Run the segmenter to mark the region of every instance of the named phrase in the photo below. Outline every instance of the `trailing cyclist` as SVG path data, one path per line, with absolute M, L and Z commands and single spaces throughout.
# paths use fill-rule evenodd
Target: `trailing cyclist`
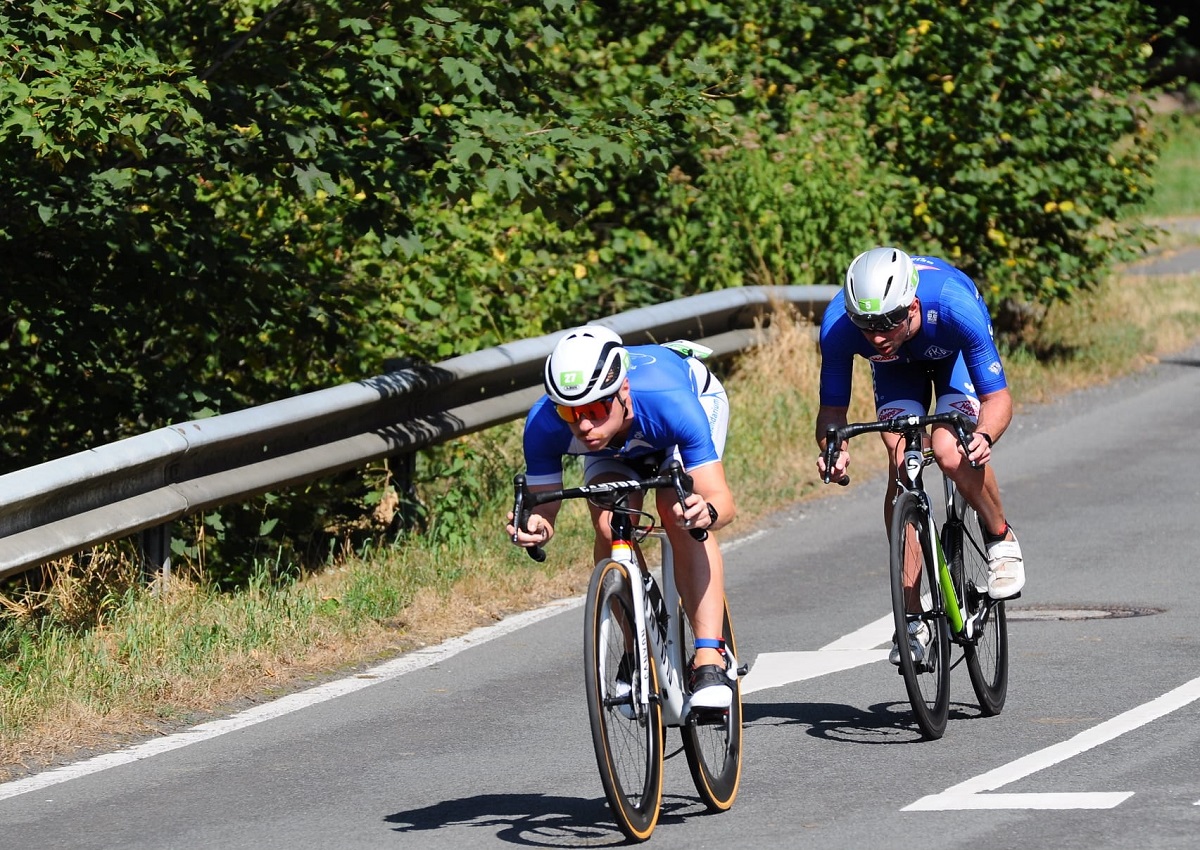
M 871 362 L 878 419 L 927 414 L 933 393 L 937 412 L 959 411 L 977 423 L 965 455 L 949 426 L 936 426 L 930 436 L 936 462 L 979 516 L 988 556 L 988 594 L 995 599 L 1013 598 L 1026 582 L 1021 548 L 1006 517 L 991 460 L 993 447 L 1012 421 L 1012 401 L 999 354 L 994 343 L 990 316 L 973 280 L 943 259 L 910 255 L 894 247 L 876 247 L 857 256 L 847 269 L 843 290 L 824 311 L 820 337 L 822 359 L 816 437 L 823 450 L 827 426 L 844 426 L 851 395 L 853 357 L 860 354 Z M 891 528 L 891 509 L 897 494 L 897 465 L 903 461 L 903 446 L 899 434 L 883 433 L 891 470 L 884 504 L 885 528 Z M 930 637 L 923 621 L 909 626 L 914 658 L 922 659 Z M 844 479 L 850 458 L 843 444 L 830 480 Z M 921 610 L 919 599 L 908 599 L 909 611 Z M 816 466 L 824 476 L 825 460 L 819 455 Z M 892 648 L 891 663 L 899 663 L 898 648 Z
M 689 343 L 625 347 L 619 335 L 603 326 L 586 326 L 568 332 L 557 342 L 544 367 L 545 394 L 527 415 L 523 445 L 530 492 L 552 490 L 562 485 L 564 455 L 583 455 L 585 484 L 640 478 L 655 475 L 672 460 L 679 460 L 694 483 L 685 511 L 671 491 L 658 490 L 657 509 L 674 551 L 676 576 L 681 600 L 696 636 L 694 663 L 689 673 L 693 707 L 728 709 L 733 698 L 721 634 L 724 616 L 724 575 L 722 554 L 714 534 L 701 543 L 687 533 L 693 529 L 718 530 L 735 517 L 735 502 L 726 480 L 722 460 L 729 413 L 727 394 L 719 381 L 695 355 L 702 348 Z M 558 501 L 534 508 L 526 530 L 513 529 L 511 513 L 506 532 L 520 546 L 544 545 L 553 537 Z M 596 535 L 594 552 L 597 563 L 611 551 L 609 511 L 590 505 Z

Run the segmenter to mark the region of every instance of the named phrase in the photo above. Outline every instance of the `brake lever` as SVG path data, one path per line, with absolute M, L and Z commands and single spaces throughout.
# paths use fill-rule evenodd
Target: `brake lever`
M 823 480 L 825 484 L 831 483 L 831 475 L 837 456 L 840 452 L 840 442 L 838 438 L 836 426 L 828 426 L 826 431 L 825 462 L 825 471 L 823 475 Z M 842 486 L 848 485 L 851 477 L 847 474 L 836 482 Z
M 976 469 L 980 468 L 982 464 L 970 459 L 970 448 L 969 433 L 965 427 L 967 422 L 961 415 L 954 420 L 953 426 L 957 437 L 967 459 L 972 469 Z M 970 432 L 974 431 L 973 425 Z
M 514 478 L 514 505 L 513 510 L 514 528 L 529 533 L 528 522 L 529 513 L 525 509 L 524 504 L 528 491 L 525 474 L 519 472 Z M 525 547 L 529 557 L 538 562 L 543 562 L 546 557 L 544 548 L 540 545 L 535 545 L 531 547 Z M 512 542 L 519 545 L 516 532 L 512 536 Z
M 678 463 L 671 464 L 669 471 L 680 506 L 686 511 L 686 500 L 692 489 L 692 479 L 690 475 L 686 474 Z M 689 528 L 687 532 L 696 540 L 703 543 L 708 537 L 708 529 Z

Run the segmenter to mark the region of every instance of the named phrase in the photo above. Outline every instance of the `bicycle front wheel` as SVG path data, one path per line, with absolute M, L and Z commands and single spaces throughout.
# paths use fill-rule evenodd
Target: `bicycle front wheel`
M 631 841 L 644 841 L 651 836 L 661 811 L 663 763 L 663 731 L 655 665 L 636 638 L 633 599 L 627 567 L 609 558 L 597 565 L 590 582 L 585 611 L 585 677 L 590 725 L 599 771 L 608 803 L 621 832 Z M 643 694 L 639 671 L 644 664 L 649 666 L 649 694 Z
M 943 735 L 948 717 L 950 636 L 937 574 L 936 554 L 926 545 L 931 519 L 914 493 L 903 492 L 894 504 L 890 539 L 890 568 L 893 612 L 899 653 L 899 666 L 918 726 L 928 739 L 938 739 Z M 928 645 L 917 658 L 908 635 L 910 623 L 923 624 L 928 631 Z M 906 575 L 913 586 L 906 594 Z M 922 604 L 907 602 L 922 598 Z
M 731 807 L 739 789 L 742 757 L 742 720 L 741 683 L 739 678 L 734 687 L 732 701 L 728 711 L 693 710 L 685 720 L 681 729 L 684 750 L 692 777 L 699 796 L 710 811 L 725 811 Z M 690 624 L 681 606 L 677 606 L 677 618 L 683 638 L 682 647 L 693 647 L 694 638 Z M 726 601 L 723 622 L 723 638 L 729 651 L 737 658 L 734 635 Z
M 1007 624 L 1004 601 L 990 600 L 987 591 L 987 556 L 976 512 L 967 505 L 960 529 L 947 556 L 951 563 L 956 587 L 962 588 L 961 595 L 965 609 L 964 617 L 972 623 L 972 634 L 964 649 L 969 676 L 982 713 L 987 717 L 1000 714 L 1006 701 L 1009 663 Z

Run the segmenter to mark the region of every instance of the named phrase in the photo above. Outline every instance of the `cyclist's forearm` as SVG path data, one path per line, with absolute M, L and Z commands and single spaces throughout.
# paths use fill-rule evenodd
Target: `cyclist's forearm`
M 702 498 L 705 503 L 710 504 L 717 514 L 717 520 L 711 525 L 705 520 L 703 525 L 697 527 L 710 527 L 717 530 L 732 522 L 736 514 L 736 504 L 724 473 L 723 463 L 706 464 L 691 471 L 694 493 Z
M 552 529 L 555 522 L 562 503 L 558 501 L 552 501 L 535 507 L 531 510 L 531 514 L 540 517 L 548 523 Z M 559 489 L 556 485 L 535 485 L 530 487 L 530 492 L 533 494 Z
M 992 443 L 996 442 L 1007 429 L 1012 420 L 1012 399 L 1009 391 L 1006 389 L 985 395 L 980 398 L 980 410 L 977 418 L 975 431 L 986 433 L 991 439 Z
M 825 449 L 825 436 L 828 426 L 839 427 L 847 424 L 848 407 L 839 407 L 821 406 L 817 412 L 815 427 L 815 436 L 817 444 L 821 449 Z

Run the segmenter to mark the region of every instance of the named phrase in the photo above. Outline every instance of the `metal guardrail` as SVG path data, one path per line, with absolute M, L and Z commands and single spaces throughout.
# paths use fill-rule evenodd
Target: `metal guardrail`
M 150 531 L 159 535 L 156 550 L 164 565 L 171 521 L 439 442 L 523 416 L 541 394 L 542 364 L 563 331 L 449 359 L 435 365 L 422 365 L 232 413 L 173 425 L 0 476 L 0 579 L 99 544 Z M 629 344 L 687 338 L 708 345 L 719 358 L 752 346 L 756 326 L 781 303 L 819 321 L 825 305 L 839 290 L 837 286 L 742 287 L 698 295 L 601 319 Z

